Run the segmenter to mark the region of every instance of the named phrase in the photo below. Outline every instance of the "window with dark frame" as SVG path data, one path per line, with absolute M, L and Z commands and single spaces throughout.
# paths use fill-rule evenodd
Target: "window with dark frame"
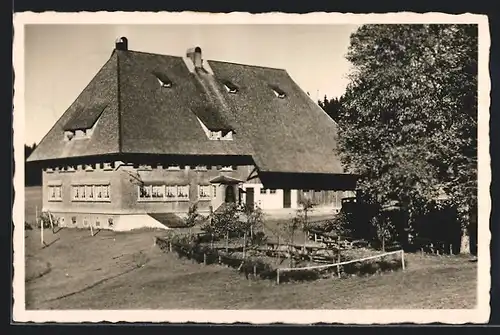
M 138 185 L 138 201 L 173 201 L 189 199 L 189 185 L 169 185 L 159 184 L 153 183 L 155 184 L 148 184 Z
M 86 184 L 72 185 L 71 187 L 72 201 L 78 201 L 101 202 L 105 202 L 110 201 L 110 185 L 106 183 L 107 184 L 101 183 L 103 184 Z
M 282 99 L 286 97 L 286 93 L 281 89 L 278 86 L 274 85 L 270 85 L 271 88 L 275 94 L 278 98 Z
M 158 71 L 153 71 L 153 74 L 156 78 L 158 82 L 162 88 L 171 88 L 173 85 L 173 83 L 167 75 Z
M 224 80 L 222 81 L 225 87 L 227 92 L 230 93 L 234 94 L 238 92 L 238 90 L 239 90 L 237 86 L 228 80 Z
M 181 186 L 177 186 L 177 195 L 178 199 L 188 199 L 189 197 L 189 186 L 187 185 L 183 185 Z
M 48 200 L 51 201 L 62 201 L 62 185 L 49 185 L 48 188 Z
M 211 198 L 210 191 L 210 186 L 208 185 L 199 185 L 199 198 L 202 199 L 209 199 Z

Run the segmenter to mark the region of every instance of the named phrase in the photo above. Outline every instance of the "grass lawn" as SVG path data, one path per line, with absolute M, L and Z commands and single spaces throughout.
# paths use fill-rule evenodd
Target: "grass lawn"
M 87 230 L 63 229 L 55 234 L 45 230 L 46 242 L 51 245 L 42 249 L 38 230 L 26 231 L 26 309 L 324 309 L 419 308 L 474 308 L 476 303 L 476 287 L 477 263 L 470 263 L 466 257 L 448 257 L 407 255 L 408 265 L 406 272 L 387 273 L 368 277 L 355 277 L 347 279 L 326 279 L 313 282 L 277 284 L 267 280 L 248 280 L 234 270 L 220 266 L 195 264 L 187 260 L 179 260 L 175 255 L 162 253 L 158 247 L 153 245 L 153 237 L 160 233 L 150 230 L 145 230 L 122 233 L 102 231 L 92 238 Z

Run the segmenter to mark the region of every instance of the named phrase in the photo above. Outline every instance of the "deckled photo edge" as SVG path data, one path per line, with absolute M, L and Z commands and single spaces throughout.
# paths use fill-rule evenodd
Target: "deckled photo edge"
M 13 219 L 14 223 L 14 321 L 48 322 L 53 320 L 58 322 L 111 321 L 151 321 L 155 322 L 168 321 L 178 322 L 199 321 L 228 323 L 237 322 L 269 323 L 274 322 L 307 323 L 325 322 L 352 323 L 378 323 L 413 322 L 417 323 L 440 322 L 450 323 L 485 322 L 489 316 L 490 263 L 489 254 L 489 241 L 491 237 L 488 227 L 491 204 L 488 191 L 491 178 L 488 129 L 490 81 L 488 65 L 490 40 L 487 16 L 467 13 L 456 15 L 437 13 L 344 14 L 332 13 L 288 14 L 277 13 L 265 14 L 231 13 L 227 14 L 197 13 L 108 13 L 104 12 L 92 13 L 38 13 L 27 12 L 14 15 L 14 69 L 15 73 L 14 114 L 14 140 L 16 173 L 14 177 L 15 194 Z M 431 310 L 396 310 L 386 311 L 376 310 L 344 311 L 310 311 L 309 318 L 306 311 L 273 311 L 271 318 L 269 311 L 225 311 L 231 318 L 220 318 L 220 314 L 212 311 L 96 311 L 26 311 L 24 307 L 24 265 L 24 233 L 22 226 L 24 219 L 24 163 L 24 155 L 21 149 L 24 140 L 24 25 L 29 24 L 72 23 L 72 24 L 127 23 L 133 18 L 135 24 L 159 24 L 163 16 L 170 18 L 168 24 L 227 24 L 231 23 L 250 24 L 270 23 L 275 24 L 336 24 L 349 23 L 353 24 L 386 23 L 471 23 L 479 25 L 479 124 L 479 189 L 480 245 L 479 243 L 478 309 L 458 311 L 439 310 L 439 314 Z

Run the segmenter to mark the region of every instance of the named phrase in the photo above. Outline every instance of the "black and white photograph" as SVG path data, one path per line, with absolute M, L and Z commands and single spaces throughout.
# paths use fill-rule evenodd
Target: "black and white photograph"
M 489 34 L 487 16 L 468 14 L 347 14 L 325 13 L 300 14 L 117 13 L 22 13 L 14 15 L 14 140 L 16 173 L 14 177 L 14 321 L 89 322 L 113 321 L 232 323 L 236 322 L 305 324 L 323 322 L 360 324 L 410 322 L 479 323 L 489 319 L 490 261 L 490 186 L 489 125 L 490 81 L 488 68 Z

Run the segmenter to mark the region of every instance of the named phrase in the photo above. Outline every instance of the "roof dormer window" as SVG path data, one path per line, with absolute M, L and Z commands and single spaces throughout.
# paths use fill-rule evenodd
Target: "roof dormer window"
M 72 117 L 64 126 L 64 141 L 70 141 L 78 139 L 87 139 L 91 137 L 96 127 L 99 122 L 100 118 L 107 106 L 107 103 L 98 102 L 96 103 L 91 103 L 87 106 L 83 107 L 76 107 Z
M 158 78 L 157 79 L 159 83 L 162 88 L 169 88 L 173 85 L 172 84 L 171 82 L 165 82 Z
M 277 86 L 273 85 L 270 85 L 270 86 L 274 93 L 277 97 L 282 99 L 286 97 L 286 93 Z
M 220 131 L 210 131 L 209 139 L 210 138 L 212 140 L 220 140 L 222 137 L 222 132 Z
M 73 131 L 65 131 L 64 134 L 64 139 L 67 141 L 71 141 L 75 136 L 75 132 Z
M 234 94 L 238 92 L 238 87 L 229 81 L 225 80 L 226 81 L 223 81 L 224 86 L 228 93 L 230 93 Z
M 171 88 L 172 86 L 172 81 L 164 74 L 156 71 L 152 73 L 154 74 L 158 82 L 162 88 Z
M 210 131 L 209 129 L 209 133 L 208 136 L 210 140 L 233 140 L 233 132 L 232 130 L 226 131 Z

